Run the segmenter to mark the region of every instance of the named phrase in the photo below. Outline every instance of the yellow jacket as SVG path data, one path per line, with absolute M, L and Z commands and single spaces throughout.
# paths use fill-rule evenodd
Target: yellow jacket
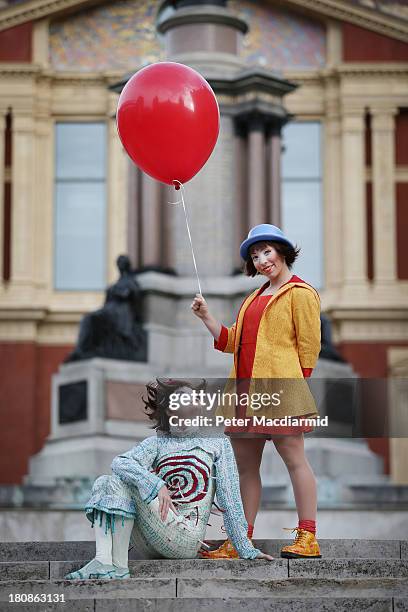
M 276 416 L 287 415 L 300 415 L 316 413 L 316 406 L 307 384 L 303 377 L 302 368 L 314 368 L 319 355 L 321 338 L 320 321 L 320 300 L 316 289 L 298 279 L 283 285 L 269 300 L 263 312 L 259 326 L 251 380 L 250 393 L 265 387 L 266 379 L 303 379 L 296 382 L 270 382 L 269 386 L 285 387 L 286 399 L 286 408 L 282 407 L 275 412 Z M 235 323 L 228 330 L 228 340 L 222 352 L 234 353 L 234 364 L 229 378 L 236 378 L 238 356 L 244 316 L 248 307 L 262 289 L 257 289 L 244 300 Z

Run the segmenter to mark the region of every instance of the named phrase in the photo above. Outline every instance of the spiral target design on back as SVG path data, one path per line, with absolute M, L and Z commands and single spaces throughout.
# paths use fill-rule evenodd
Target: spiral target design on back
M 207 463 L 193 455 L 184 455 L 182 456 L 170 456 L 163 459 L 159 462 L 156 468 L 156 474 L 163 480 L 164 480 L 173 500 L 182 503 L 189 503 L 199 501 L 205 497 L 208 491 L 211 468 Z

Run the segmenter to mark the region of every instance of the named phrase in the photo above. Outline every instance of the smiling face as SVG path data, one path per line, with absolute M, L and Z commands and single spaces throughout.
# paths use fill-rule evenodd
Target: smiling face
M 278 282 L 280 278 L 288 273 L 288 268 L 285 261 L 285 258 L 279 254 L 273 246 L 267 243 L 255 243 L 250 250 L 250 257 L 257 272 L 263 275 L 273 283 Z

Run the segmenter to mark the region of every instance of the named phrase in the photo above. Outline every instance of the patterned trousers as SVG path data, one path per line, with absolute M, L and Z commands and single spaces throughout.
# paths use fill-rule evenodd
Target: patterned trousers
M 106 528 L 112 530 L 120 528 L 120 522 L 125 518 L 134 519 L 134 525 L 130 540 L 130 545 L 135 546 L 144 558 L 195 558 L 203 540 L 214 496 L 213 485 L 204 498 L 200 501 L 199 505 L 181 504 L 177 506 L 178 515 L 170 509 L 166 520 L 162 521 L 159 514 L 159 501 L 156 496 L 151 502 L 143 501 L 136 486 L 129 486 L 116 476 L 105 475 L 98 477 L 93 486 L 91 498 L 86 506 L 86 514 L 89 520 L 93 523 L 98 520 L 102 521 L 103 513 L 106 514 Z

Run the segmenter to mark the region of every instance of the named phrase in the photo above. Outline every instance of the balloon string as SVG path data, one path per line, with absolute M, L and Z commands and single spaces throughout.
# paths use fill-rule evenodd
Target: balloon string
M 187 211 L 184 198 L 184 186 L 181 182 L 177 180 L 173 180 L 173 183 L 177 183 L 179 187 L 181 196 L 181 201 L 176 202 L 173 204 L 178 204 L 181 202 L 183 208 L 185 219 L 187 230 L 192 256 L 197 282 L 200 296 L 202 293 L 201 284 L 200 282 L 194 251 L 191 234 L 189 224 L 188 218 Z

